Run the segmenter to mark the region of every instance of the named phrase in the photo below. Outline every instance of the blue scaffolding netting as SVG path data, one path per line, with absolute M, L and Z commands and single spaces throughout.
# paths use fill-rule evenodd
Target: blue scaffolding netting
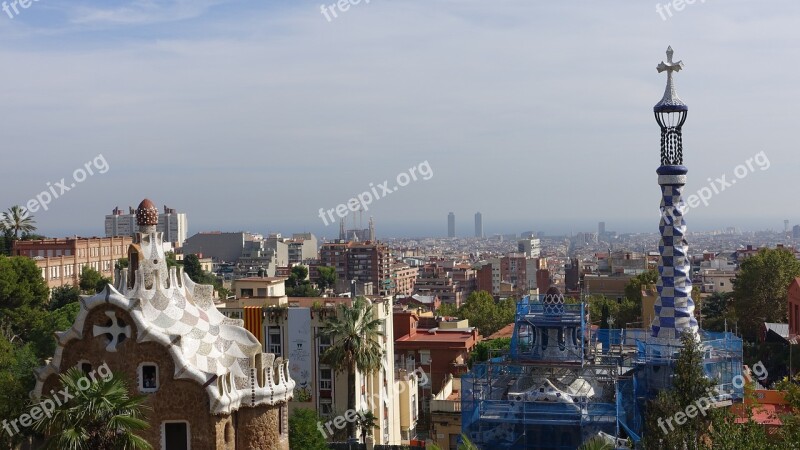
M 533 299 L 526 297 L 518 302 L 510 350 L 506 353 L 493 353 L 487 362 L 475 364 L 461 380 L 462 431 L 479 449 L 575 449 L 590 438 L 601 437 L 621 449 L 640 441 L 643 434 L 643 418 L 647 400 L 654 398 L 659 390 L 671 388 L 674 361 L 681 349 L 680 342 L 658 340 L 650 336 L 649 329 L 592 329 L 588 324 L 586 302 L 564 303 L 563 298 L 541 295 Z M 731 333 L 700 332 L 705 374 L 716 382 L 716 401 L 733 402 L 742 400 L 743 390 L 733 379 L 742 372 L 742 340 Z

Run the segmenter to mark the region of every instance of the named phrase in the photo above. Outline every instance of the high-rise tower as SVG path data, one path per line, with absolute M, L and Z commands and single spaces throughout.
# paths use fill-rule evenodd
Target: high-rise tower
M 679 72 L 683 67 L 682 61 L 672 62 L 673 51 L 670 46 L 667 50 L 667 62 L 661 62 L 657 67 L 658 73 L 667 71 L 667 84 L 663 98 L 654 107 L 655 117 L 661 129 L 661 164 L 657 171 L 659 184 L 662 190 L 659 253 L 659 279 L 657 285 L 658 296 L 655 305 L 655 318 L 652 324 L 652 336 L 665 339 L 678 339 L 683 331 L 689 330 L 697 335 L 698 325 L 694 315 L 694 302 L 691 296 L 692 287 L 690 275 L 691 267 L 687 256 L 688 246 L 685 236 L 686 228 L 683 216 L 686 207 L 682 197 L 682 190 L 686 182 L 688 170 L 683 164 L 682 127 L 687 117 L 688 107 L 678 96 L 673 82 L 673 72 Z
M 448 213 L 448 237 L 455 237 L 455 216 L 453 212 Z
M 483 235 L 482 215 L 479 211 L 475 215 L 475 237 L 481 238 Z

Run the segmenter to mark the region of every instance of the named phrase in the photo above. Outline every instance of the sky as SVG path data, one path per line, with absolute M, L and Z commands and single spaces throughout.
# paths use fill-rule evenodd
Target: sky
M 596 230 L 598 220 L 617 232 L 658 231 L 660 192 L 655 171 L 659 164 L 659 131 L 651 109 L 663 94 L 666 76 L 655 71 L 669 44 L 686 67 L 674 76 L 680 97 L 690 106 L 684 133 L 684 164 L 690 169 L 686 195 L 715 187 L 714 193 L 687 214 L 688 229 L 782 229 L 784 219 L 799 224 L 797 125 L 800 3 L 790 0 L 697 0 L 678 9 L 667 1 L 395 0 L 364 0 L 341 11 L 332 1 L 285 0 L 40 0 L 0 13 L 0 135 L 2 139 L 0 209 L 59 195 L 33 214 L 40 233 L 50 236 L 103 235 L 103 218 L 116 206 L 126 209 L 146 198 L 188 214 L 190 235 L 199 231 L 312 232 L 321 237 L 337 237 L 338 226 L 320 218 L 365 191 L 376 197 L 362 217 L 374 217 L 379 237 L 446 236 L 447 213 L 455 212 L 458 235 L 472 235 L 474 212 L 481 211 L 486 234 L 535 230 L 553 234 Z M 428 175 L 411 179 L 411 167 Z M 394 192 L 382 195 L 381 183 Z

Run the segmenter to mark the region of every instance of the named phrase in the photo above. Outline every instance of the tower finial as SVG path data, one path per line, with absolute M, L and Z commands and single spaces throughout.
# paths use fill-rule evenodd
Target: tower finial
M 654 107 L 654 113 L 657 121 L 661 128 L 661 166 L 679 166 L 683 164 L 682 127 L 686 119 L 688 107 L 678 96 L 673 82 L 673 73 L 682 70 L 684 65 L 682 61 L 673 62 L 673 51 L 670 45 L 666 51 L 667 62 L 662 61 L 657 67 L 658 73 L 667 71 L 667 83 L 663 97 Z

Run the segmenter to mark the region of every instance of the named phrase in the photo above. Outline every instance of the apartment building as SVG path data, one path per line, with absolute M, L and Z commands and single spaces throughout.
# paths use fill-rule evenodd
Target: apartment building
M 404 263 L 395 262 L 392 267 L 391 276 L 394 287 L 392 293 L 400 297 L 406 297 L 412 295 L 414 292 L 419 269 L 415 267 L 411 267 Z
M 43 279 L 47 282 L 49 288 L 59 287 L 69 284 L 75 286 L 79 284 L 80 275 L 85 265 L 99 271 L 104 277 L 113 278 L 115 264 L 119 259 L 127 256 L 128 246 L 133 243 L 133 238 L 129 236 L 119 236 L 117 237 L 106 237 L 49 239 L 25 241 L 15 241 L 12 250 L 12 256 L 26 256 L 33 259 L 41 271 Z
M 351 280 L 356 280 L 360 282 L 371 282 L 379 295 L 390 295 L 394 293 L 395 288 L 392 277 L 392 261 L 391 250 L 385 245 L 381 243 L 365 242 L 358 242 L 338 240 L 336 242 L 323 244 L 320 250 L 320 265 L 335 268 L 340 281 L 346 281 L 348 285 Z
M 458 375 L 468 371 L 466 363 L 470 353 L 481 339 L 477 329 L 469 326 L 468 320 L 437 320 L 429 315 L 424 315 L 412 310 L 406 311 L 395 310 L 393 318 L 394 322 L 394 352 L 397 365 L 410 371 L 420 368 L 428 374 L 430 384 L 422 387 L 430 395 L 440 390 L 448 375 Z
M 420 268 L 414 291 L 419 295 L 437 297 L 444 303 L 448 303 L 459 307 L 464 300 L 463 293 L 459 285 L 453 281 L 451 272 L 441 265 L 435 264 L 426 264 Z
M 271 306 L 255 305 L 252 299 L 238 299 L 218 308 L 227 317 L 244 320 L 246 328 L 260 340 L 265 350 L 290 360 L 290 375 L 296 383 L 293 399 L 288 409 L 305 408 L 316 410 L 326 421 L 346 412 L 348 403 L 347 373 L 336 373 L 332 367 L 321 362 L 321 356 L 333 342 L 319 333 L 326 325 L 329 318 L 339 314 L 338 305 L 352 305 L 351 298 L 310 298 L 290 297 L 287 302 L 270 302 Z M 373 435 L 375 444 L 394 445 L 408 444 L 415 436 L 419 394 L 415 375 L 394 366 L 392 297 L 372 297 L 373 318 L 381 321 L 385 337 L 380 341 L 384 352 L 382 368 L 374 374 L 356 373 L 356 410 L 370 410 L 378 420 Z M 268 280 L 261 284 L 273 289 L 273 294 L 280 294 L 283 281 Z M 257 281 L 252 280 L 237 285 L 237 289 L 252 289 L 244 286 Z
M 163 206 L 163 212 L 158 215 L 158 224 L 156 228 L 158 232 L 162 232 L 164 237 L 163 241 L 171 243 L 173 247 L 180 248 L 187 238 L 188 226 L 187 214 L 183 213 L 178 213 L 176 209 L 170 208 Z M 123 236 L 129 236 L 133 237 L 138 230 L 134 208 L 130 208 L 127 214 L 118 207 L 115 207 L 110 215 L 106 215 L 104 227 L 106 237 Z

